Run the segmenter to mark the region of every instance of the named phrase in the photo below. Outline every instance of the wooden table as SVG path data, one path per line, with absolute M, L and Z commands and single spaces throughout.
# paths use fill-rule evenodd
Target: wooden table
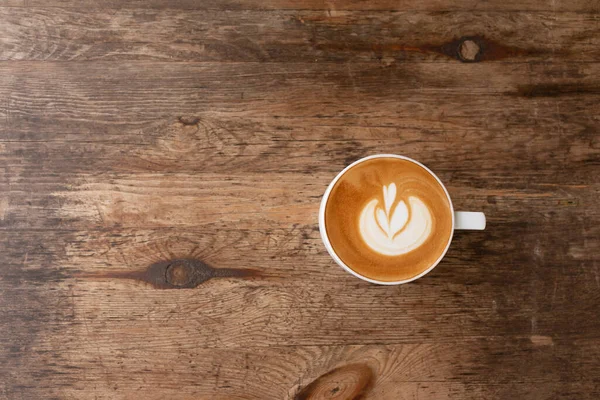
M 0 0 L 0 399 L 352 399 L 364 394 L 364 399 L 597 399 L 600 395 L 600 5 L 593 0 L 396 1 L 220 0 Z M 446 258 L 431 274 L 414 283 L 393 287 L 374 286 L 346 274 L 327 256 L 318 232 L 317 213 L 321 195 L 335 174 L 354 159 L 381 152 L 404 154 L 424 162 L 446 182 L 457 209 L 486 212 L 489 226 L 485 232 L 458 233 Z

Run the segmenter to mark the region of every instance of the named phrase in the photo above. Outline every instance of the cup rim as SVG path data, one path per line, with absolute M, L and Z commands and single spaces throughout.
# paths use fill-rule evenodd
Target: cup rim
M 357 160 L 347 166 L 335 176 L 325 191 L 320 204 L 319 215 L 319 229 L 321 237 L 326 249 L 335 262 L 345 270 L 356 277 L 371 283 L 382 285 L 398 285 L 408 283 L 423 277 L 436 267 L 447 253 L 453 238 L 455 223 L 454 207 L 447 189 L 437 175 L 427 167 L 421 163 L 411 158 L 405 156 L 394 154 L 375 154 Z M 325 222 L 325 213 L 326 205 L 333 187 L 337 182 L 349 169 L 362 162 L 376 158 L 393 158 L 402 159 L 413 163 L 423 168 L 436 179 L 443 189 L 449 202 L 452 221 L 451 232 L 444 250 L 436 261 L 425 270 L 415 276 L 408 279 L 396 281 L 382 281 L 370 278 L 360 274 L 347 266 L 335 252 L 329 240 L 326 229 Z

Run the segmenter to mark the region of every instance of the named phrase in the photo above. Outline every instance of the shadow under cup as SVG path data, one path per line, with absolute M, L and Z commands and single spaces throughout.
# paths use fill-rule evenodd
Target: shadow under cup
M 374 283 L 387 284 L 404 283 L 418 278 L 433 269 L 445 254 L 451 241 L 454 227 L 453 207 L 448 194 L 441 182 L 431 171 L 421 164 L 405 157 L 393 155 L 378 155 L 362 159 L 345 168 L 330 184 L 322 200 L 319 218 L 321 235 L 328 251 L 337 263 L 355 276 Z

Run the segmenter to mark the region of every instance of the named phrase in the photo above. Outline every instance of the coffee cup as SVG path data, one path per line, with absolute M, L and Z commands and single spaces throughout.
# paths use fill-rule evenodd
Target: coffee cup
M 327 188 L 321 202 L 319 214 L 319 229 L 324 244 L 331 257 L 345 270 L 356 277 L 375 284 L 392 285 L 408 283 L 424 276 L 439 264 L 450 246 L 454 230 L 484 230 L 486 225 L 485 215 L 481 212 L 455 211 L 448 191 L 439 178 L 426 166 L 408 157 L 392 154 L 377 154 L 360 159 L 347 166 L 334 178 Z

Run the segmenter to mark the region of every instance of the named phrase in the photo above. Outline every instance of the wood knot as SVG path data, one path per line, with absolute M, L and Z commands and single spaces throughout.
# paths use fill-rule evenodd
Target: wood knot
M 257 277 L 261 275 L 260 271 L 254 269 L 234 268 L 214 268 L 199 260 L 188 258 L 155 262 L 142 271 L 118 271 L 109 273 L 91 274 L 81 274 L 80 277 L 109 279 L 110 278 L 131 279 L 147 283 L 158 289 L 187 289 L 194 288 L 207 281 L 214 278 L 244 278 Z
M 475 62 L 479 60 L 480 56 L 481 47 L 476 41 L 472 39 L 466 38 L 461 43 L 458 50 L 458 54 L 461 60 L 467 62 Z
M 194 268 L 188 260 L 176 260 L 167 266 L 166 271 L 165 278 L 166 276 L 166 282 L 174 286 L 182 287 L 187 285 L 193 280 L 194 274 Z
M 337 368 L 321 376 L 304 388 L 295 396 L 295 400 L 322 399 L 347 400 L 359 399 L 369 390 L 373 380 L 373 373 L 369 366 L 362 364 L 352 364 Z
M 197 126 L 200 122 L 200 118 L 195 117 L 191 117 L 179 116 L 177 119 L 179 123 L 180 123 L 185 126 Z

